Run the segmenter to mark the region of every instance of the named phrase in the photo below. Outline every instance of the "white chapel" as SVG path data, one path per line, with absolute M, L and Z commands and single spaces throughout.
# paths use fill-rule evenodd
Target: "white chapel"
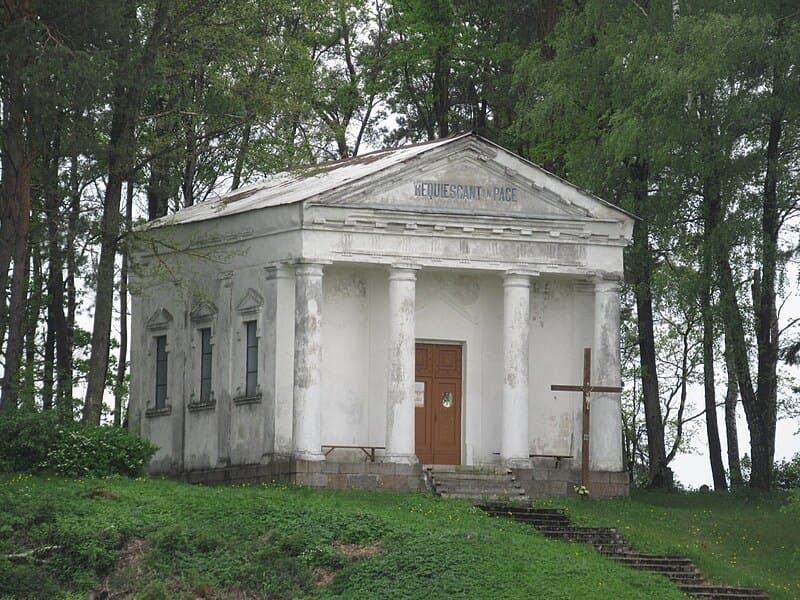
M 623 272 L 623 248 L 631 242 L 633 216 L 473 133 L 384 151 L 280 175 L 149 223 L 138 232 L 134 257 L 130 413 L 131 428 L 160 447 L 149 469 L 199 482 L 242 481 L 279 478 L 314 486 L 419 489 L 423 465 L 504 466 L 519 474 L 522 480 L 576 481 L 582 458 L 582 395 L 550 391 L 551 384 L 579 383 L 583 375 L 583 348 L 592 348 L 592 383 L 613 387 L 620 384 L 619 293 Z M 592 394 L 589 464 L 599 495 L 625 494 L 620 393 Z

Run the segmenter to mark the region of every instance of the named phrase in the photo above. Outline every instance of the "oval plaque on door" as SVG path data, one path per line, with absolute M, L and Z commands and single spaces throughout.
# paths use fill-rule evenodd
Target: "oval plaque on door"
M 443 393 L 441 397 L 441 404 L 444 408 L 448 408 L 452 407 L 453 403 L 453 393 L 449 391 Z

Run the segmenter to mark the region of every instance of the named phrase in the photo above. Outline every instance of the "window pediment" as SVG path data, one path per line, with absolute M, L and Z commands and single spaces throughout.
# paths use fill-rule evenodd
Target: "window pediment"
M 239 302 L 236 308 L 239 313 L 247 314 L 257 312 L 264 303 L 263 297 L 257 292 L 251 288 L 249 288 L 243 297 Z
M 162 330 L 167 329 L 173 320 L 171 313 L 163 308 L 158 308 L 147 321 L 147 328 L 150 330 Z
M 190 312 L 190 319 L 194 322 L 207 322 L 213 319 L 217 315 L 218 309 L 212 302 L 202 301 L 195 305 Z

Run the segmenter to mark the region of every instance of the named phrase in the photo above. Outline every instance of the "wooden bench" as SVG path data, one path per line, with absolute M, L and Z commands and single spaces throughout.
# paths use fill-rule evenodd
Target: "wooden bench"
M 555 459 L 555 467 L 558 468 L 562 459 L 572 459 L 574 456 L 570 455 L 546 454 L 529 454 L 529 458 L 550 458 Z
M 326 457 L 332 452 L 337 449 L 358 449 L 362 451 L 371 462 L 375 462 L 375 450 L 379 449 L 384 450 L 385 446 L 355 445 L 340 445 L 322 445 L 322 449 Z

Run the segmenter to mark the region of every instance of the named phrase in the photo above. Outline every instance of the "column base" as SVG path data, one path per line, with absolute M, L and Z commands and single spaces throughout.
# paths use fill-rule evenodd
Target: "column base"
M 503 458 L 502 461 L 503 465 L 509 468 L 526 469 L 532 468 L 532 463 L 529 457 L 510 457 L 508 458 Z
M 387 463 L 401 464 L 414 465 L 419 463 L 417 456 L 413 454 L 385 454 L 382 459 L 382 462 Z
M 294 457 L 296 460 L 313 461 L 324 461 L 326 457 L 324 453 L 320 452 L 301 452 L 303 451 L 294 453 Z

